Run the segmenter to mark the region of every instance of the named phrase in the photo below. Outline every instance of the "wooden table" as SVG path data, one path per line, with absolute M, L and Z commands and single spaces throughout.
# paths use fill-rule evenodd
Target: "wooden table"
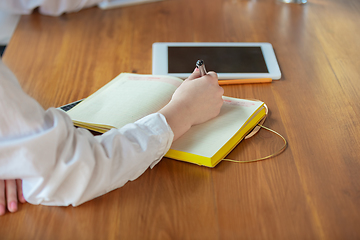
M 51 207 L 22 204 L 17 214 L 7 214 L 0 218 L 0 239 L 360 239 L 360 2 L 356 0 L 310 0 L 306 5 L 286 4 L 271 0 L 165 0 L 165 1 L 104 11 L 95 7 L 59 17 L 43 16 L 37 13 L 22 18 L 2 59 L 16 74 L 25 91 L 41 103 L 44 108 L 62 105 L 88 96 L 121 72 L 151 73 L 151 47 L 154 42 L 175 41 L 198 42 L 269 42 L 273 44 L 282 73 L 282 80 L 267 84 L 254 84 L 225 86 L 225 95 L 243 98 L 256 98 L 265 101 L 270 109 L 270 116 L 264 124 L 285 136 L 290 144 L 284 153 L 270 160 L 247 164 L 224 162 L 212 169 L 164 158 L 153 170 L 148 170 L 138 179 L 114 191 L 77 207 Z M 282 145 L 280 140 L 263 129 L 257 136 L 242 143 L 227 157 L 240 160 L 252 159 L 270 154 Z

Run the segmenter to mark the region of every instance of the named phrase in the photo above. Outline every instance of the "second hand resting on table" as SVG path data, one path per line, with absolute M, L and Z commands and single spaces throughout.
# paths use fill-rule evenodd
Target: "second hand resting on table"
M 173 142 L 191 128 L 191 126 L 205 122 L 217 116 L 223 103 L 222 98 L 224 92 L 223 88 L 219 86 L 216 72 L 210 72 L 204 76 L 201 77 L 197 68 L 179 87 L 174 93 L 170 102 L 158 112 L 165 116 L 167 122 L 174 134 Z M 18 202 L 22 203 L 26 202 L 22 192 L 22 180 L 15 180 L 0 180 L 0 215 L 5 214 L 7 207 L 10 212 L 16 212 L 18 208 Z
M 8 209 L 11 212 L 16 212 L 18 208 L 18 202 L 19 200 L 22 204 L 26 202 L 25 198 L 23 197 L 22 188 L 22 182 L 20 179 L 12 180 L 0 180 L 0 216 L 6 213 L 6 204 Z

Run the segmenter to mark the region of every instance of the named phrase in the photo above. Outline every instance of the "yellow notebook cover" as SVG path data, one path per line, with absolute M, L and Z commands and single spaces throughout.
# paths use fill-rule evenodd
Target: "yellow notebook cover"
M 232 149 L 235 148 L 240 141 L 266 116 L 266 112 L 263 102 L 252 101 L 248 100 L 225 97 L 223 97 L 224 103 L 219 116 L 205 123 L 193 127 L 179 139 L 173 143 L 170 149 L 165 156 L 171 158 L 210 167 L 216 166 L 225 156 L 229 154 Z
M 128 123 L 132 123 L 141 118 L 147 115 L 158 111 L 169 102 L 173 93 L 183 80 L 175 77 L 167 76 L 160 76 L 122 73 L 103 87 L 67 112 L 76 126 L 85 128 L 102 133 L 106 132 L 112 128 L 120 128 Z M 194 126 L 187 132 L 173 143 L 169 151 L 165 156 L 171 158 L 210 167 L 214 167 L 218 163 L 251 131 L 262 118 L 266 115 L 263 102 L 227 97 L 223 96 L 224 103 L 221 109 L 219 116 L 205 123 Z

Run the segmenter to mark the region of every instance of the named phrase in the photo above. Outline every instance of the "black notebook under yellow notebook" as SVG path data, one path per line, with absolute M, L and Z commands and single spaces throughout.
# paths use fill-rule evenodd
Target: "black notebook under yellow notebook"
M 168 103 L 177 87 L 184 81 L 176 77 L 166 76 L 146 75 L 122 73 L 100 89 L 67 112 L 76 126 L 103 133 L 113 128 L 120 128 L 129 123 L 132 123 L 141 118 L 147 115 L 158 111 Z M 213 167 L 221 161 L 266 115 L 265 107 L 263 102 L 227 97 L 223 96 L 224 103 L 221 109 L 219 116 L 205 123 L 194 126 L 187 132 L 173 143 L 170 149 L 165 156 L 174 159 L 193 163 L 204 166 Z

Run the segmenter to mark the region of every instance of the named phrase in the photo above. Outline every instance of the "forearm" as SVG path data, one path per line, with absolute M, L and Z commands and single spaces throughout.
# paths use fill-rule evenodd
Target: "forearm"
M 189 114 L 184 107 L 176 103 L 170 103 L 160 110 L 159 113 L 163 114 L 165 117 L 169 125 L 173 132 L 174 136 L 174 141 L 184 134 L 186 132 L 191 128 L 192 124 L 191 117 L 190 119 Z
M 16 178 L 23 179 L 24 196 L 27 201 L 34 204 L 53 205 L 77 205 L 124 185 L 127 181 L 136 179 L 149 167 L 154 166 L 168 150 L 172 142 L 173 135 L 163 116 L 159 114 L 149 116 L 133 124 L 130 124 L 119 130 L 114 129 L 103 135 L 94 138 L 91 133 L 83 129 L 75 129 L 72 125 L 71 121 L 66 115 L 58 110 L 53 109 L 48 117 L 53 119 L 53 126 L 30 138 L 23 139 L 19 146 L 15 145 L 8 149 L 4 149 L 8 154 L 23 159 L 2 159 L 7 162 L 12 160 L 12 164 L 2 165 L 3 170 L 12 168 L 11 172 L 0 171 L 0 176 L 5 179 Z M 21 157 L 18 153 L 24 153 Z
M 78 205 L 124 184 L 129 180 L 134 180 L 139 176 L 150 166 L 154 166 L 168 150 L 173 140 L 173 134 L 164 117 L 160 114 L 155 114 L 128 125 L 118 130 L 114 129 L 96 138 L 87 130 L 74 128 L 73 124 L 68 115 L 60 110 L 52 108 L 46 111 L 33 99 L 23 92 L 17 82 L 16 78 L 6 66 L 0 61 L 0 111 L 7 114 L 0 115 L 0 179 L 23 179 L 24 196 L 29 203 L 52 205 Z

